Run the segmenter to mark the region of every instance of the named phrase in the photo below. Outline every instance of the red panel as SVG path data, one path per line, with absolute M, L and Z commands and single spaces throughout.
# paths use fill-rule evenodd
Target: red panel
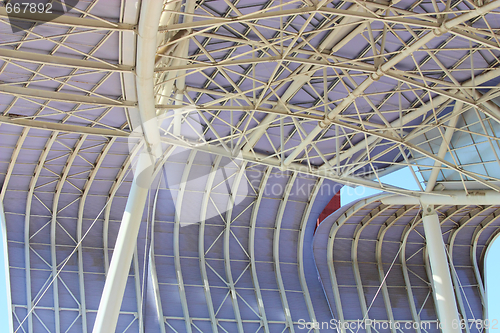
M 316 224 L 316 229 L 319 225 L 323 220 L 334 212 L 341 207 L 340 192 L 339 190 L 332 198 L 328 204 L 326 206 L 319 216 L 319 217 Z

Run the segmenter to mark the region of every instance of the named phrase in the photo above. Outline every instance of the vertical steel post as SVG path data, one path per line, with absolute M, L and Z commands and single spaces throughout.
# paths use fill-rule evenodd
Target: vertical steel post
M 3 253 L 0 253 L 4 258 L 4 262 L 5 276 L 6 282 L 4 286 L 0 286 L 0 288 L 5 288 L 6 296 L 7 296 L 3 301 L 7 303 L 8 314 L 7 318 L 9 330 L 11 332 L 13 332 L 13 325 L 12 302 L 11 294 L 10 273 L 10 269 L 8 253 L 7 235 L 6 222 L 4 210 L 3 205 L 3 197 L 4 196 L 0 195 L 0 229 L 1 227 L 0 236 L 0 244 L 3 243 L 0 248 Z M 28 270 L 25 274 L 29 274 Z
M 138 234 L 149 189 L 152 179 L 154 164 L 154 158 L 146 152 L 139 154 L 139 159 L 135 170 L 134 177 L 114 249 L 111 261 L 93 330 L 93 333 L 111 333 L 115 332 L 119 314 L 130 270 L 132 258 L 135 248 Z
M 451 276 L 440 225 L 439 218 L 433 206 L 423 206 L 423 223 L 425 234 L 427 250 L 431 269 L 433 290 L 436 302 L 436 307 L 441 327 L 443 333 L 461 333 L 457 305 Z

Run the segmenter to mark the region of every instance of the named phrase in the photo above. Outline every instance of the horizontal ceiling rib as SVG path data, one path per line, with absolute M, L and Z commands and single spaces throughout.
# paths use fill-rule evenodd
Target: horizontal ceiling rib
M 99 71 L 116 72 L 133 72 L 135 68 L 134 67 L 120 64 L 114 64 L 106 62 L 77 59 L 58 55 L 46 54 L 16 50 L 12 50 L 0 48 L 0 58 L 4 58 L 8 59 L 40 64 L 62 67 L 78 68 L 83 69 L 87 69 Z
M 77 103 L 107 107 L 132 107 L 137 106 L 137 102 L 125 101 L 120 101 L 109 98 L 93 97 L 82 95 L 73 94 L 33 88 L 27 88 L 15 86 L 4 85 L 0 85 L 0 93 L 23 97 L 29 99 L 38 99 L 56 101 L 70 103 Z
M 44 121 L 34 120 L 23 118 L 8 116 L 0 116 L 0 123 L 8 124 L 16 126 L 20 126 L 28 128 L 45 129 L 43 130 L 57 131 L 69 133 L 83 134 L 103 136 L 108 137 L 128 137 L 129 133 L 125 131 L 118 129 L 114 130 L 112 129 L 108 129 L 67 124 L 65 123 L 59 123 Z

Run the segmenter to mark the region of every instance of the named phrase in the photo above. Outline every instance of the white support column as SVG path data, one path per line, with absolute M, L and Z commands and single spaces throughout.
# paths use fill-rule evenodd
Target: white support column
M 139 155 L 138 163 L 134 175 L 134 179 L 130 191 L 111 261 L 93 330 L 93 333 L 110 333 L 115 332 L 116 327 L 124 293 L 129 274 L 132 259 L 149 188 L 152 178 L 154 163 L 153 157 L 144 152 Z
M 429 257 L 430 266 L 432 274 L 432 279 L 433 291 L 435 295 L 436 307 L 441 327 L 443 333 L 462 333 L 459 324 L 459 319 L 455 295 L 452 282 L 446 253 L 439 220 L 437 213 L 431 205 L 423 207 L 423 224 L 425 233 L 427 250 Z
M 11 295 L 10 272 L 8 252 L 7 235 L 6 220 L 4 211 L 3 206 L 3 198 L 0 194 L 0 227 L 1 229 L 0 234 L 1 238 L 0 241 L 4 245 L 0 247 L 0 251 L 3 251 L 2 255 L 4 256 L 4 264 L 6 284 L 4 286 L 0 286 L 1 289 L 5 288 L 6 298 L 2 301 L 7 302 L 8 315 L 7 313 L 7 325 L 4 325 L 9 327 L 9 332 L 13 332 L 13 323 L 12 300 Z

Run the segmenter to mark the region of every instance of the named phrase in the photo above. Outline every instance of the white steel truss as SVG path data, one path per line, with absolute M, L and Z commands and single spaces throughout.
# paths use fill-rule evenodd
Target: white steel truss
M 64 332 L 78 326 L 87 333 L 97 310 L 95 289 L 101 288 L 109 271 L 120 212 L 130 186 L 133 161 L 143 147 L 157 158 L 155 176 L 158 182 L 164 164 L 185 163 L 180 183 L 187 182 L 201 164 L 212 171 L 198 189 L 183 187 L 178 191 L 160 180 L 150 213 L 153 233 L 172 235 L 164 245 L 158 235 L 146 254 L 135 248 L 132 265 L 134 305 L 119 312 L 118 327 L 143 332 L 149 315 L 145 302 L 143 259 L 147 261 L 160 331 L 266 332 L 297 331 L 297 316 L 288 297 L 299 293 L 310 321 L 319 319 L 304 268 L 305 235 L 322 188 L 332 182 L 355 186 L 360 185 L 407 197 L 384 197 L 382 204 L 364 201 L 353 207 L 345 221 L 361 211 L 371 213 L 353 236 L 356 248 L 351 254 L 360 309 L 370 318 L 367 285 L 358 263 L 357 247 L 369 225 L 391 212 L 378 234 L 375 251 L 376 277 L 382 282 L 385 272 L 384 250 L 387 234 L 416 211 L 421 202 L 437 202 L 446 222 L 458 226 L 450 233 L 449 248 L 451 259 L 462 241 L 457 235 L 475 225 L 471 248 L 479 254 L 481 233 L 494 227 L 499 211 L 486 206 L 462 217 L 464 208 L 453 210 L 450 204 L 494 204 L 500 190 L 500 105 L 499 100 L 500 48 L 499 1 L 319 1 L 183 1 L 127 1 L 84 0 L 68 14 L 55 17 L 26 14 L 7 15 L 5 7 L 0 7 L 0 146 L 0 176 L 7 226 L 22 225 L 21 238 L 8 238 L 9 251 L 21 246 L 23 265 L 10 261 L 11 274 L 22 274 L 24 300 L 13 302 L 14 329 L 27 332 L 42 330 Z M 161 192 L 168 190 L 175 194 L 176 210 L 186 209 L 200 192 L 196 251 L 184 254 L 184 227 L 181 215 L 165 217 Z M 327 297 L 339 321 L 347 318 L 333 252 L 337 228 L 331 228 L 323 282 L 330 287 Z M 420 193 L 387 184 L 381 179 L 384 174 L 403 167 L 423 176 Z M 415 254 L 401 252 L 398 262 L 407 299 L 421 297 L 411 262 Z M 250 203 L 242 213 L 234 204 L 242 187 L 249 182 L 248 173 L 260 169 L 259 182 L 247 196 Z M 222 195 L 216 172 L 229 160 L 235 171 L 225 178 L 230 191 Z M 388 320 L 398 320 L 392 311 L 391 287 L 382 283 L 381 295 Z M 292 187 L 305 179 L 315 184 L 304 198 L 293 198 Z M 277 174 L 286 175 L 286 190 L 278 199 L 267 192 L 276 182 Z M 296 262 L 285 262 L 280 244 L 289 241 L 297 247 Z M 197 140 L 181 134 L 178 128 L 193 121 L 202 129 Z M 299 225 L 287 225 L 287 206 L 301 203 Z M 412 320 L 421 321 L 421 312 L 432 295 L 427 293 L 424 303 L 408 302 Z M 408 224 L 400 235 L 401 246 L 411 248 L 416 226 Z M 98 244 L 84 237 L 94 217 L 102 230 Z M 289 278 L 281 268 L 296 265 L 300 291 L 288 286 Z M 485 298 L 478 256 L 470 257 L 481 297 Z M 180 313 L 166 306 L 171 286 L 178 288 Z M 192 311 L 194 290 L 202 290 L 204 316 Z M 201 281 L 190 283 L 191 268 L 185 264 L 195 257 Z M 181 149 L 191 150 L 189 158 L 179 161 L 174 153 Z M 268 286 L 267 264 L 273 267 L 275 286 Z M 277 200 L 280 206 L 267 217 L 259 216 Z M 225 224 L 223 229 L 208 212 L 215 209 Z M 263 257 L 259 247 L 269 243 L 272 257 Z M 162 132 L 159 123 L 172 118 L 172 128 Z M 461 316 L 467 316 L 465 300 L 457 299 Z M 174 280 L 161 276 L 171 266 L 176 272 Z M 458 278 L 452 274 L 456 295 L 463 291 Z M 198 160 L 207 155 L 216 156 L 208 167 Z M 232 252 L 234 241 L 245 255 L 242 259 Z M 278 300 L 282 318 L 274 317 L 274 301 Z M 11 33 L 10 24 L 25 28 L 19 33 Z M 74 248 L 76 263 L 66 259 Z M 216 228 L 220 239 L 209 238 Z M 104 254 L 101 264 L 93 252 Z M 173 244 L 173 252 L 165 251 L 166 244 Z M 295 234 L 292 243 L 287 234 L 291 229 Z

